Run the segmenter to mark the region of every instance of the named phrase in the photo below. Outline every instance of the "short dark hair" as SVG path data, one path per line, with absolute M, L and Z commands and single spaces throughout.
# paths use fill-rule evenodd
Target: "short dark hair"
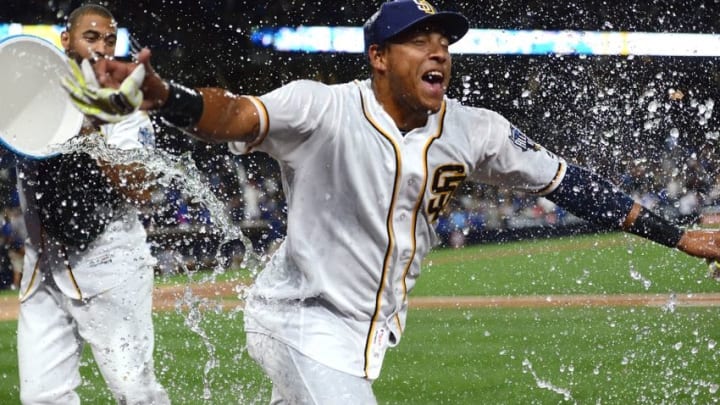
M 101 5 L 97 4 L 85 4 L 73 10 L 68 17 L 66 25 L 66 30 L 70 30 L 75 23 L 83 16 L 88 15 L 97 15 L 114 21 L 114 17 L 110 11 L 105 7 Z

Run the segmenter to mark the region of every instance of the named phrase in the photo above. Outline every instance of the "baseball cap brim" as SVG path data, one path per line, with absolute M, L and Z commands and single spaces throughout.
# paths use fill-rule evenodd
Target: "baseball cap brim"
M 385 40 L 391 40 L 407 32 L 413 28 L 424 25 L 433 25 L 439 27 L 448 38 L 451 44 L 456 42 L 464 36 L 469 31 L 469 23 L 466 17 L 458 12 L 438 12 L 434 14 L 429 14 L 402 27 Z

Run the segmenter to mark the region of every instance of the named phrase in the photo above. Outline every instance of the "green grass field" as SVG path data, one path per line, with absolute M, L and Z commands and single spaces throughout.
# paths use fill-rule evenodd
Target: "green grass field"
M 651 308 L 647 307 L 561 307 L 557 308 L 484 308 L 468 310 L 411 309 L 402 343 L 388 353 L 382 376 L 373 384 L 380 404 L 708 404 L 720 402 L 720 354 L 715 342 L 720 341 L 720 307 Z M 472 247 L 434 252 L 429 258 L 413 296 L 593 294 L 718 292 L 720 284 L 706 277 L 707 267 L 700 261 L 630 236 L 611 234 Z M 185 314 L 159 312 L 156 316 L 156 363 L 158 374 L 176 404 L 264 404 L 268 402 L 270 385 L 243 350 L 242 312 L 205 312 L 200 326 L 208 339 L 203 339 L 185 324 Z M 15 322 L 2 322 L 0 332 L 0 404 L 18 403 L 15 349 Z M 90 356 L 85 357 L 82 370 L 84 381 L 79 393 L 86 404 L 113 403 Z M 174 284 L 183 280 L 183 276 L 158 281 Z M 242 272 L 220 276 L 224 279 L 242 278 Z M 205 372 L 211 359 L 215 366 Z

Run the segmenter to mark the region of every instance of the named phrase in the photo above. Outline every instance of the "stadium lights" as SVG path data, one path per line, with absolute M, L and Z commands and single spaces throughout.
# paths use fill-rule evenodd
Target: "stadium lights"
M 16 23 L 0 23 L 0 41 L 8 37 L 21 34 L 28 35 L 33 35 L 44 39 L 61 48 L 60 37 L 61 32 L 66 28 L 62 25 L 51 25 L 47 24 L 33 25 L 27 25 Z M 117 43 L 115 52 L 115 56 L 122 57 L 129 56 L 130 51 L 129 34 L 127 28 L 118 28 L 117 37 Z
M 612 55 L 714 57 L 720 56 L 720 34 L 672 33 L 578 31 L 566 30 L 552 31 L 534 30 L 471 29 L 462 39 L 450 47 L 451 53 L 462 54 L 548 55 Z M 313 53 L 318 52 L 363 53 L 363 33 L 361 27 L 298 26 L 300 27 L 259 28 L 251 32 L 251 40 L 257 46 L 270 48 L 280 51 Z M 26 25 L 15 23 L 0 23 L 0 41 L 5 37 L 22 34 L 39 36 L 60 47 L 60 34 L 65 28 L 61 25 Z M 116 56 L 126 57 L 130 54 L 129 34 L 127 28 L 119 28 Z
M 466 36 L 449 48 L 452 53 L 465 54 L 549 55 L 554 54 L 587 55 L 627 55 L 707 57 L 720 56 L 720 35 L 716 34 L 626 32 L 573 31 L 569 30 L 554 31 L 528 30 L 471 29 Z M 252 42 L 259 46 L 272 48 L 279 51 L 298 52 L 336 52 L 363 53 L 363 33 L 361 27 L 300 26 L 290 27 L 257 29 L 251 35 Z

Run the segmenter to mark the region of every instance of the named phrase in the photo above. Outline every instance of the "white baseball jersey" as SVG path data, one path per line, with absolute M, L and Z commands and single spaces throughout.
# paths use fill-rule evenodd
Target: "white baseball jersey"
M 85 343 L 90 345 L 97 364 L 118 403 L 142 403 L 169 404 L 168 395 L 155 377 L 153 360 L 154 332 L 152 321 L 153 258 L 146 240 L 146 233 L 138 217 L 137 209 L 126 204 L 120 208 L 116 216 L 84 251 L 63 244 L 41 228 L 38 200 L 43 190 L 35 186 L 38 182 L 37 163 L 23 161 L 18 167 L 20 195 L 29 235 L 27 242 L 21 289 L 21 301 L 17 332 L 20 387 L 20 396 L 29 403 L 49 403 L 80 404 L 76 390 L 81 382 L 78 366 Z M 152 124 L 145 113 L 137 112 L 120 123 L 102 126 L 101 130 L 110 145 L 124 149 L 152 146 L 155 142 Z
M 104 231 L 83 251 L 66 246 L 42 231 L 36 198 L 41 191 L 36 188 L 37 180 L 37 161 L 21 161 L 18 166 L 18 184 L 21 206 L 24 213 L 28 234 L 21 286 L 21 300 L 27 299 L 37 288 L 43 277 L 51 275 L 59 288 L 66 296 L 77 299 L 86 299 L 122 283 L 130 277 L 138 277 L 138 272 L 155 263 L 146 240 L 146 232 L 138 218 L 138 210 L 126 204 L 121 211 L 106 227 Z M 119 123 L 102 125 L 101 131 L 106 137 L 108 144 L 120 149 L 126 149 L 154 146 L 154 133 L 151 121 L 146 113 L 138 111 Z
M 374 96 L 369 80 L 329 86 L 311 81 L 297 81 L 257 98 L 251 97 L 261 118 L 261 134 L 253 144 L 231 143 L 230 148 L 238 154 L 253 149 L 269 153 L 280 162 L 288 208 L 287 238 L 255 281 L 246 306 L 246 331 L 268 334 L 329 367 L 371 379 L 378 377 L 386 349 L 398 344 L 404 330 L 409 295 L 420 272 L 421 260 L 437 241 L 433 224 L 461 182 L 473 172 L 483 182 L 541 194 L 552 192 L 563 178 L 566 162 L 536 144 L 496 112 L 461 105 L 458 101 L 446 98 L 439 112 L 429 115 L 426 126 L 402 134 Z

